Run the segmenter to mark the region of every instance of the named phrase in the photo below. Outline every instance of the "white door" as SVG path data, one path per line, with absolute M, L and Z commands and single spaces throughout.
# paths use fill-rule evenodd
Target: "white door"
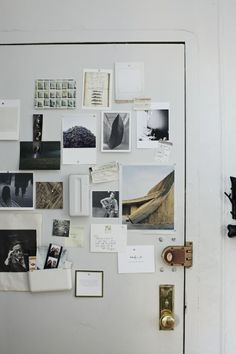
M 61 116 L 68 113 L 61 110 L 34 110 L 34 81 L 38 79 L 77 79 L 77 92 L 78 102 L 77 109 L 72 112 L 97 113 L 97 164 L 113 161 L 118 161 L 121 165 L 122 181 L 109 184 L 90 185 L 91 190 L 103 191 L 120 190 L 120 201 L 123 193 L 129 193 L 122 199 L 129 200 L 146 197 L 151 188 L 174 170 L 174 177 L 172 222 L 158 221 L 158 228 L 148 230 L 138 227 L 128 231 L 128 246 L 154 246 L 155 272 L 145 273 L 118 273 L 118 265 L 117 254 L 90 253 L 89 231 L 91 223 L 101 223 L 105 220 L 88 217 L 72 217 L 71 222 L 85 226 L 84 248 L 69 248 L 69 258 L 73 263 L 73 279 L 75 270 L 104 270 L 104 298 L 74 298 L 74 292 L 36 294 L 24 293 L 2 293 L 0 299 L 2 309 L 0 327 L 1 332 L 5 334 L 4 341 L 1 345 L 3 353 L 20 354 L 36 353 L 109 354 L 182 354 L 184 349 L 184 269 L 180 267 L 171 267 L 164 264 L 161 258 L 162 251 L 166 246 L 184 245 L 185 235 L 185 55 L 183 43 L 127 43 L 121 44 L 30 45 L 1 46 L 0 89 L 0 97 L 8 99 L 21 99 L 20 141 L 32 141 L 32 114 L 43 113 L 43 140 L 52 141 L 61 140 Z M 173 144 L 169 158 L 164 162 L 160 160 L 157 148 L 137 148 L 137 114 L 131 102 L 115 103 L 114 79 L 112 89 L 112 112 L 131 112 L 131 152 L 101 152 L 101 111 L 82 111 L 82 93 L 83 69 L 108 69 L 114 71 L 115 62 L 144 63 L 144 96 L 156 104 L 168 104 L 168 138 Z M 68 218 L 68 174 L 88 174 L 88 165 L 62 165 L 60 171 L 35 171 L 35 181 L 64 181 L 64 210 L 34 210 L 43 215 L 42 244 L 46 245 L 54 241 L 52 234 L 52 219 Z M 159 331 L 159 286 L 162 284 L 174 285 L 174 311 L 176 322 L 174 331 Z M 0 166 L 3 171 L 15 171 L 19 169 L 19 142 L 1 142 Z M 130 179 L 138 164 L 138 178 Z M 155 135 L 155 127 L 149 125 L 149 134 Z M 130 208 L 126 215 L 132 219 L 133 211 L 128 202 Z M 134 208 L 138 209 L 140 204 L 131 203 Z M 168 202 L 162 212 L 168 209 Z M 156 183 L 152 181 L 156 173 Z M 112 223 L 119 222 L 113 218 Z

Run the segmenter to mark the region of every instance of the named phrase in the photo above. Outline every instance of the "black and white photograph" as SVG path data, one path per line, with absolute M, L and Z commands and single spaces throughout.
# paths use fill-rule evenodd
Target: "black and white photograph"
M 22 170 L 60 170 L 60 157 L 61 153 L 60 146 L 60 141 L 51 141 L 47 142 L 20 142 L 20 164 L 19 169 Z
M 35 81 L 35 100 L 34 105 L 35 109 L 76 109 L 76 81 L 73 79 L 40 79 Z
M 63 164 L 92 164 L 96 163 L 96 114 L 88 114 L 81 113 L 77 114 L 71 114 L 64 115 L 62 120 L 63 138 Z
M 99 218 L 119 218 L 119 191 L 92 191 L 92 217 Z
M 131 112 L 103 112 L 102 115 L 101 139 L 101 148 L 102 152 L 131 152 Z
M 37 243 L 36 234 L 36 230 L 16 230 L 13 229 L 9 230 L 0 230 L 0 272 L 27 272 L 29 269 L 29 262 L 28 258 L 36 255 Z
M 36 209 L 63 209 L 63 182 L 36 182 Z
M 33 141 L 34 141 L 38 142 L 42 140 L 42 136 L 43 122 L 43 114 L 33 114 Z
M 63 247 L 58 245 L 54 244 L 51 243 L 49 246 L 45 263 L 44 268 L 44 269 L 57 268 L 58 266 L 62 251 Z
M 152 103 L 149 110 L 137 111 L 137 148 L 154 148 L 158 147 L 158 141 L 162 140 L 163 141 L 169 141 L 169 104 L 167 103 L 158 104 Z
M 54 236 L 65 237 L 69 237 L 70 229 L 70 220 L 58 219 L 54 219 L 53 222 L 53 226 L 52 235 Z
M 174 166 L 170 165 L 122 165 L 122 223 L 127 225 L 128 230 L 153 230 L 174 230 Z
M 34 206 L 33 203 L 34 200 L 33 195 L 34 188 L 33 187 L 34 184 L 33 173 L 25 172 L 27 173 L 15 172 L 0 172 L 0 210 L 5 210 L 12 209 L 10 210 L 25 209 L 33 209 Z

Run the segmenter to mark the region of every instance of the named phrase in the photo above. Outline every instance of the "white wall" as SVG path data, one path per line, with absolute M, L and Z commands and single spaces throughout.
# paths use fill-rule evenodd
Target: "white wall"
M 235 87 L 234 83 L 236 47 L 235 40 L 235 14 L 236 6 L 233 0 L 148 0 L 144 1 L 128 0 L 110 1 L 112 0 L 88 1 L 69 0 L 63 1 L 1 0 L 0 23 L 0 42 L 47 41 L 78 41 L 82 39 L 95 40 L 108 33 L 113 39 L 127 40 L 131 38 L 150 40 L 159 31 L 159 36 L 185 38 L 189 32 L 193 35 L 191 42 L 197 51 L 191 52 L 188 70 L 192 76 L 187 87 L 189 98 L 187 109 L 189 114 L 188 139 L 188 162 L 192 168 L 188 170 L 188 239 L 195 241 L 194 258 L 194 268 L 187 271 L 190 287 L 187 296 L 187 354 L 216 354 L 220 353 L 233 354 L 236 343 L 234 332 L 236 313 L 234 306 L 235 291 L 234 278 L 235 261 L 234 252 L 236 245 L 235 240 L 228 240 L 222 230 L 222 202 L 223 196 L 222 178 L 221 133 L 224 132 L 224 160 L 225 176 L 232 174 L 236 175 L 234 156 L 235 107 L 232 103 L 234 99 Z M 223 293 L 224 314 L 224 324 L 220 308 Z M 226 203 L 226 223 L 231 222 Z M 1 326 L 3 330 L 11 332 L 10 328 Z M 4 332 L 0 332 L 0 342 L 3 338 Z M 221 282 L 224 278 L 224 293 Z M 224 266 L 222 274 L 222 261 L 224 257 Z M 224 337 L 223 347 L 221 341 Z M 223 123 L 222 131 L 221 119 Z

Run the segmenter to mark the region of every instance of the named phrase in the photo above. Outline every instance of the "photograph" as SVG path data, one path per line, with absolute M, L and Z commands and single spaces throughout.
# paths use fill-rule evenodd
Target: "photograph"
M 96 114 L 88 114 L 81 113 L 74 115 L 72 114 L 64 115 L 62 119 L 63 141 L 63 164 L 91 164 L 96 163 Z
M 92 191 L 92 217 L 99 218 L 119 218 L 119 191 Z
M 102 152 L 131 152 L 131 112 L 103 112 L 102 115 L 101 139 L 101 148 Z
M 0 230 L 0 272 L 27 272 L 29 269 L 29 257 L 36 256 L 37 244 L 36 234 L 36 230 L 13 230 L 15 229 L 8 230 Z
M 112 70 L 98 69 L 84 69 L 83 76 L 83 88 L 82 109 L 107 109 L 111 108 L 111 97 L 112 81 Z
M 33 141 L 34 141 L 38 142 L 42 140 L 42 136 L 43 122 L 43 114 L 33 114 Z
M 103 271 L 91 270 L 76 270 L 75 273 L 75 297 L 103 297 L 103 289 L 104 273 Z
M 34 199 L 33 198 L 33 173 L 9 172 L 0 172 L 0 210 L 5 210 L 9 209 L 13 210 L 20 209 L 33 209 L 34 205 L 33 204 Z
M 62 220 L 64 219 L 58 220 L 59 219 L 54 219 L 53 222 L 53 226 L 52 235 L 55 236 L 65 237 L 69 237 L 70 231 L 70 220 Z
M 156 165 L 122 165 L 122 223 L 127 225 L 128 230 L 174 230 L 174 166 Z
M 36 182 L 36 209 L 63 209 L 63 182 Z
M 60 156 L 61 152 L 60 147 L 60 141 L 56 141 L 42 142 L 20 142 L 20 162 L 19 169 L 22 170 L 60 170 Z
M 158 147 L 158 141 L 162 140 L 163 141 L 169 141 L 169 104 L 164 104 L 152 103 L 149 110 L 141 111 L 137 111 L 137 148 L 154 148 Z
M 63 247 L 58 245 L 52 244 L 50 244 L 48 250 L 45 262 L 44 269 L 57 268 L 58 266 L 62 251 Z
M 35 98 L 34 105 L 35 109 L 76 109 L 76 81 L 73 79 L 40 79 L 35 81 Z

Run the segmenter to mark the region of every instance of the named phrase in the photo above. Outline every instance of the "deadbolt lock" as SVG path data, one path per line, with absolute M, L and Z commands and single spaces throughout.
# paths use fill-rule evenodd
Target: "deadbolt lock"
M 181 266 L 188 267 L 186 268 L 192 267 L 192 259 L 193 249 L 192 242 L 186 242 L 186 246 L 170 246 L 165 248 L 162 253 L 162 258 L 166 264 L 170 265 L 171 266 Z
M 174 305 L 174 285 L 160 285 L 159 290 L 160 307 L 159 312 L 159 329 L 162 330 L 173 330 L 175 326 Z

